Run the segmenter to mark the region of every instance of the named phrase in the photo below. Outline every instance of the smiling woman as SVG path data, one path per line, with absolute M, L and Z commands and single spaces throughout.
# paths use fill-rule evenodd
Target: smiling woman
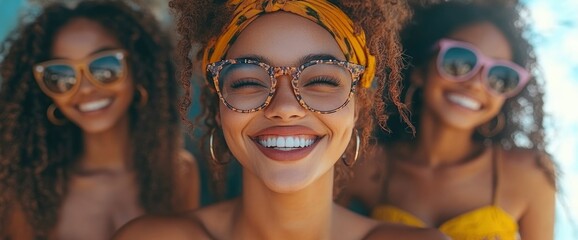
M 113 232 L 129 220 L 145 213 L 165 213 L 196 208 L 198 204 L 198 185 L 196 165 L 192 156 L 180 148 L 180 130 L 176 106 L 177 86 L 170 57 L 170 45 L 158 28 L 154 19 L 142 6 L 125 4 L 121 1 L 96 0 L 82 2 L 73 8 L 58 4 L 46 5 L 35 20 L 22 27 L 9 38 L 1 52 L 5 56 L 0 65 L 0 73 L 4 80 L 0 89 L 0 175 L 0 238 L 23 239 L 109 239 Z
M 336 169 L 355 163 L 371 129 L 372 100 L 384 104 L 371 88 L 376 72 L 379 85 L 383 87 L 386 78 L 391 82 L 386 91 L 390 95 L 396 92 L 399 51 L 395 29 L 399 27 L 407 11 L 404 2 L 299 0 L 292 1 L 232 0 L 224 4 L 217 4 L 210 0 L 204 1 L 173 0 L 170 5 L 176 12 L 182 53 L 190 53 L 191 41 L 199 41 L 204 47 L 203 58 L 208 84 L 203 93 L 204 120 L 213 130 L 208 132 L 213 162 L 227 162 L 225 151 L 234 157 L 243 167 L 243 192 L 238 198 L 185 214 L 180 218 L 146 217 L 129 224 L 118 233 L 118 239 L 399 239 L 444 239 L 436 230 L 415 229 L 380 223 L 357 215 L 333 203 Z M 187 54 L 183 54 L 182 82 L 189 81 L 192 65 Z M 385 76 L 387 66 L 391 71 L 389 76 Z M 370 52 L 381 53 L 375 57 Z
M 407 131 L 408 125 L 399 121 L 399 116 L 390 117 L 391 132 L 377 131 L 378 144 L 366 165 L 360 166 L 357 172 L 359 177 L 347 192 L 370 208 L 374 218 L 413 226 L 436 227 L 455 240 L 488 239 L 553 239 L 554 207 L 556 188 L 556 170 L 545 149 L 542 102 L 543 90 L 540 79 L 535 76 L 536 62 L 532 47 L 523 36 L 523 22 L 520 18 L 517 4 L 446 1 L 414 6 L 414 19 L 402 31 L 402 42 L 409 57 L 409 67 L 404 72 L 404 85 L 403 98 L 412 111 L 412 120 L 416 130 L 415 135 Z

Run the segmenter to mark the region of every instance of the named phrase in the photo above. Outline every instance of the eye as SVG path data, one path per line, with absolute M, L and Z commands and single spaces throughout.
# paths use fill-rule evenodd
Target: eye
M 229 87 L 232 89 L 251 88 L 254 87 L 268 88 L 268 86 L 264 85 L 262 81 L 257 79 L 245 78 L 246 79 L 241 79 L 235 80 L 230 82 Z
M 306 80 L 304 84 L 303 85 L 304 87 L 315 86 L 325 86 L 338 87 L 342 85 L 340 80 L 331 77 L 325 76 L 321 76 Z

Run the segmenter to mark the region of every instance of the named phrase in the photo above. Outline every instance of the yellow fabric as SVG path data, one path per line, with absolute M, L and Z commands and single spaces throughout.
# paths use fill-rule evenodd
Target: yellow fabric
M 515 220 L 506 212 L 502 209 L 493 205 L 489 205 L 463 214 L 453 218 L 443 223 L 439 228 L 440 231 L 455 240 L 515 240 L 519 239 L 518 234 L 518 226 Z M 405 225 L 419 227 L 427 227 L 425 223 L 421 220 L 408 212 L 390 205 L 377 206 L 373 211 L 372 218 L 388 222 L 399 223 Z
M 222 60 L 226 54 L 230 46 L 239 34 L 254 20 L 259 16 L 268 13 L 280 11 L 290 12 L 310 20 L 318 24 L 323 27 L 332 34 L 345 56 L 346 60 L 357 64 L 365 66 L 365 71 L 360 81 L 362 87 L 370 87 L 374 77 L 376 64 L 374 56 L 370 54 L 366 44 L 365 33 L 362 31 L 355 32 L 353 22 L 346 14 L 337 7 L 325 0 L 229 0 L 228 4 L 234 8 L 234 15 L 231 21 L 218 38 L 212 39 L 205 49 L 203 59 L 203 66 L 207 66 L 210 63 Z

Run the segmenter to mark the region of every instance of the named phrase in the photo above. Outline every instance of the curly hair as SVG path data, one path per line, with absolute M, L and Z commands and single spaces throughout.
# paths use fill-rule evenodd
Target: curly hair
M 0 187 L 0 229 L 4 229 L 10 204 L 20 203 L 28 221 L 41 238 L 54 228 L 58 218 L 58 212 L 65 196 L 71 168 L 83 151 L 81 129 L 72 123 L 61 126 L 50 124 L 45 111 L 52 102 L 41 90 L 33 78 L 32 65 L 49 59 L 55 33 L 66 24 L 78 18 L 84 18 L 98 23 L 117 39 L 129 54 L 128 61 L 135 85 L 142 85 L 149 93 L 149 100 L 145 107 L 138 107 L 138 99 L 129 107 L 130 123 L 130 136 L 133 154 L 132 168 L 136 174 L 137 183 L 140 187 L 139 202 L 145 211 L 151 213 L 172 212 L 174 169 L 178 155 L 180 131 L 179 113 L 176 105 L 178 89 L 176 82 L 174 65 L 171 59 L 171 46 L 152 15 L 143 7 L 134 2 L 103 0 L 82 1 L 74 9 L 55 3 L 44 6 L 41 13 L 30 23 L 18 28 L 0 48 L 1 52 L 5 57 L 0 64 L 0 73 L 3 80 L 0 93 Z
M 384 112 L 386 103 L 399 110 L 403 110 L 403 106 L 398 99 L 400 93 L 401 51 L 398 32 L 410 15 L 406 1 L 399 0 L 383 1 L 374 0 L 342 1 L 330 1 L 346 13 L 353 21 L 358 31 L 363 29 L 367 37 L 368 47 L 377 60 L 377 90 L 369 89 L 359 89 L 356 94 L 356 109 L 359 115 L 356 127 L 362 140 L 362 148 L 367 145 L 371 135 L 374 113 L 383 127 L 387 118 Z M 172 0 L 169 4 L 176 18 L 177 30 L 180 36 L 177 48 L 180 54 L 177 58 L 181 66 L 180 81 L 186 91 L 185 97 L 181 102 L 181 117 L 186 121 L 188 126 L 192 126 L 192 122 L 186 119 L 186 112 L 191 103 L 190 82 L 195 61 L 194 56 L 201 56 L 192 52 L 196 49 L 192 43 L 198 43 L 204 48 L 209 40 L 219 35 L 226 24 L 231 20 L 233 9 L 228 8 L 224 0 L 200 0 L 196 1 L 180 0 Z M 218 110 L 220 101 L 212 85 L 205 82 L 201 94 L 202 114 L 196 121 L 202 121 L 208 129 L 219 129 L 215 120 Z M 223 172 L 224 164 L 210 160 L 213 174 L 213 188 L 217 195 L 223 192 L 221 188 L 224 177 Z M 231 154 L 226 150 L 226 144 L 221 132 L 216 131 L 215 140 L 219 144 L 214 144 L 217 159 L 229 159 Z M 336 168 L 336 186 L 340 187 L 351 175 L 346 166 L 340 160 Z M 202 142 L 206 143 L 212 132 L 207 130 Z M 347 156 L 352 156 L 355 146 L 349 146 L 347 152 Z M 208 160 L 212 156 L 207 152 Z M 380 93 L 386 93 L 384 98 Z M 202 148 L 207 150 L 207 145 Z
M 532 76 L 526 87 L 517 95 L 506 100 L 500 112 L 506 118 L 504 129 L 499 133 L 489 138 L 492 142 L 500 144 L 506 148 L 512 148 L 516 147 L 536 150 L 538 154 L 537 163 L 546 173 L 551 181 L 555 185 L 555 173 L 550 166 L 548 155 L 545 148 L 543 98 L 544 93 L 543 82 L 538 76 L 538 66 L 535 54 L 532 46 L 524 36 L 527 26 L 520 14 L 525 8 L 517 1 L 475 1 L 471 2 L 451 1 L 428 1 L 415 1 L 411 5 L 414 15 L 412 21 L 401 31 L 401 39 L 408 66 L 402 72 L 403 77 L 402 86 L 411 86 L 410 74 L 415 70 L 429 63 L 433 58 L 432 46 L 441 39 L 462 28 L 478 23 L 487 22 L 492 24 L 499 29 L 509 42 L 512 49 L 513 62 L 528 69 Z M 392 132 L 376 131 L 378 141 L 382 144 L 389 144 L 400 141 L 410 142 L 415 140 L 415 133 L 419 134 L 418 124 L 420 120 L 419 114 L 423 104 L 422 90 L 418 89 L 412 97 L 411 102 L 411 120 L 409 124 L 399 120 L 394 111 L 390 109 L 393 114 L 387 123 Z M 472 137 L 474 141 L 482 141 L 488 139 L 476 132 Z M 405 99 L 408 87 L 401 92 L 401 99 Z M 414 132 L 407 130 L 415 126 Z

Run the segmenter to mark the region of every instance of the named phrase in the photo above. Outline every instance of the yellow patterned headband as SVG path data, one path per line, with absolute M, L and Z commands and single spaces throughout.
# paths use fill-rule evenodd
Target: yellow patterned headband
M 344 54 L 347 61 L 365 66 L 365 71 L 360 82 L 362 87 L 367 88 L 371 86 L 375 73 L 375 57 L 369 53 L 366 43 L 365 35 L 363 31 L 356 33 L 352 21 L 342 10 L 325 0 L 229 0 L 227 3 L 235 9 L 233 18 L 222 34 L 210 41 L 205 49 L 203 57 L 203 66 L 207 66 L 210 63 L 219 61 L 223 59 L 234 40 L 249 24 L 259 16 L 268 13 L 280 11 L 284 11 L 298 15 L 308 19 L 322 26 L 332 34 Z

